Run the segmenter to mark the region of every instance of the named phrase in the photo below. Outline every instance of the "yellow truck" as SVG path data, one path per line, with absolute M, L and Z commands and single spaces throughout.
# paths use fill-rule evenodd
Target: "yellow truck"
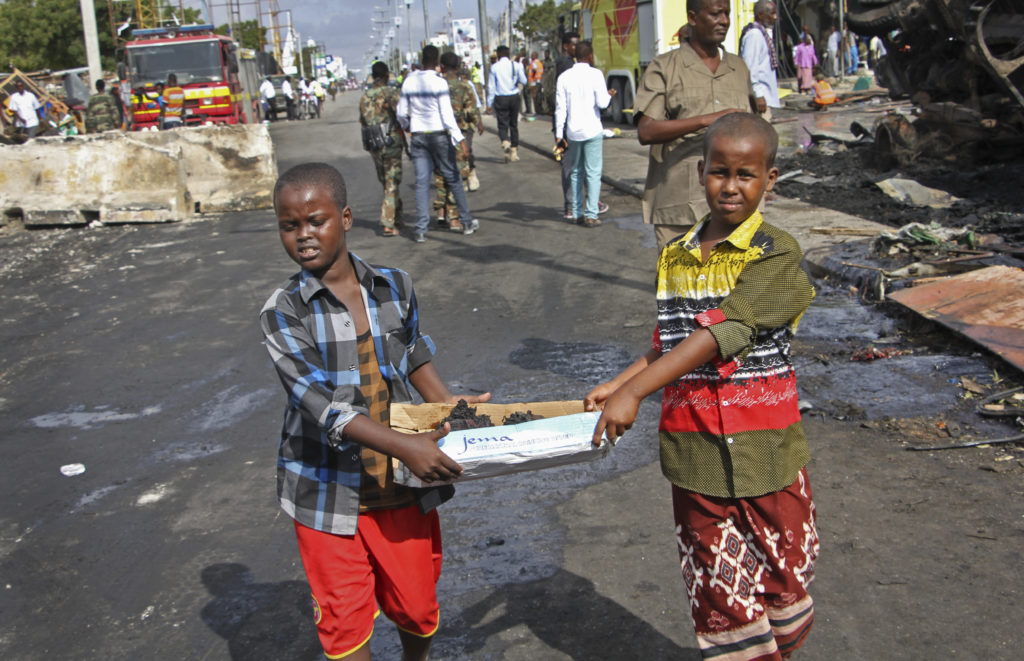
M 679 47 L 679 29 L 687 23 L 686 0 L 583 0 L 574 4 L 569 14 L 562 17 L 561 25 L 566 29 L 579 33 L 581 39 L 591 41 L 594 48 L 595 66 L 604 72 L 609 88 L 617 91 L 608 112 L 613 121 L 621 124 L 631 111 L 637 83 L 646 67 L 655 56 Z M 728 52 L 738 53 L 742 27 L 753 20 L 753 1 L 731 0 L 730 29 L 724 46 Z

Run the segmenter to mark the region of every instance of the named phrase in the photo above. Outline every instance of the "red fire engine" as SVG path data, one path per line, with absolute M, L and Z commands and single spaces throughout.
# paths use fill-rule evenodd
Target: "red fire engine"
M 175 74 L 178 84 L 185 92 L 183 119 L 186 126 L 210 123 L 247 123 L 238 72 L 237 44 L 229 37 L 214 33 L 212 25 L 194 25 L 133 30 L 132 38 L 125 46 L 127 73 L 132 89 L 132 120 L 135 131 L 159 126 L 159 85 L 165 85 L 169 74 Z

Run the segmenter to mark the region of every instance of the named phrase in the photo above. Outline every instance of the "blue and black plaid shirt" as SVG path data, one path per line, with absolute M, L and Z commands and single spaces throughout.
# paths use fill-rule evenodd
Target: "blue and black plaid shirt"
M 266 345 L 288 397 L 280 445 L 277 476 L 278 498 L 283 509 L 301 524 L 328 533 L 350 535 L 356 532 L 360 492 L 361 445 L 344 438 L 342 432 L 349 421 L 368 410 L 360 389 L 360 377 L 355 323 L 345 307 L 318 278 L 303 270 L 272 294 L 259 314 Z M 370 266 L 349 252 L 361 287 L 381 373 L 388 384 L 391 402 L 405 402 L 411 399 L 408 375 L 431 360 L 436 348 L 428 336 L 420 335 L 416 301 L 410 276 L 402 270 Z

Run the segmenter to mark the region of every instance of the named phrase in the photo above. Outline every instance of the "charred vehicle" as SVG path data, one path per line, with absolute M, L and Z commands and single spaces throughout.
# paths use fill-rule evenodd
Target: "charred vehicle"
M 878 36 L 883 39 L 887 52 L 877 68 L 878 81 L 895 97 L 911 97 L 921 108 L 920 120 L 911 127 L 898 117 L 889 117 L 877 127 L 876 141 L 880 153 L 887 153 L 899 162 L 921 153 L 942 156 L 965 152 L 999 158 L 1018 156 L 1024 146 L 1024 3 L 1019 0 L 851 0 L 847 26 L 861 36 Z

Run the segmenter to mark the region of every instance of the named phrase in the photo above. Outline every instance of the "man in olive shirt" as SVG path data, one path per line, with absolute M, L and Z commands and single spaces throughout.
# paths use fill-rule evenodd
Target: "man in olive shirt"
M 657 56 L 647 68 L 638 86 L 634 110 L 640 144 L 651 145 L 648 170 L 642 205 L 644 222 L 654 224 L 659 252 L 671 239 L 683 234 L 709 211 L 696 169 L 701 157 L 704 130 L 720 116 L 732 112 L 752 112 L 756 103 L 748 69 L 740 57 L 725 52 L 722 46 L 730 25 L 729 0 L 687 0 L 689 35 L 676 50 Z

